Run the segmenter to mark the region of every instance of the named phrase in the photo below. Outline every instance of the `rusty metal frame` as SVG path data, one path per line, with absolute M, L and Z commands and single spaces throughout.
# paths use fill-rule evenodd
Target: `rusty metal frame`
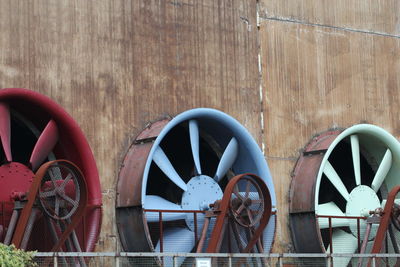
M 386 232 L 389 226 L 392 213 L 392 207 L 393 207 L 396 195 L 400 192 L 400 186 L 395 186 L 389 193 L 383 212 L 377 232 L 375 236 L 375 240 L 372 248 L 371 253 L 379 253 L 382 247 L 382 244 L 385 238 Z
M 88 198 L 87 191 L 87 186 L 83 174 L 77 166 L 71 162 L 66 160 L 54 160 L 46 163 L 42 165 L 36 173 L 33 181 L 27 196 L 27 202 L 22 210 L 18 220 L 14 235 L 11 242 L 15 245 L 16 248 L 20 248 L 22 240 L 23 240 L 30 216 L 31 216 L 34 203 L 36 201 L 39 190 L 42 180 L 46 173 L 49 167 L 54 164 L 62 163 L 71 166 L 77 172 L 78 176 L 78 182 L 80 187 L 81 193 L 80 201 L 78 207 L 73 216 L 71 221 L 65 230 L 60 237 L 58 241 L 51 250 L 53 252 L 57 252 L 80 222 L 84 215 L 85 211 L 87 207 Z
M 364 220 L 368 218 L 367 217 L 357 216 L 343 216 L 323 215 L 315 215 L 316 219 L 321 218 L 328 218 L 329 224 L 329 243 L 331 244 L 329 253 L 334 253 L 333 249 L 334 247 L 332 241 L 332 229 L 333 231 L 332 224 L 332 219 L 336 219 L 334 218 L 341 219 L 352 219 L 357 220 L 357 231 L 358 249 L 359 253 L 361 250 L 361 246 L 362 240 L 361 242 L 361 237 L 360 230 L 361 232 L 360 225 L 360 220 Z
M 251 249 L 255 246 L 267 224 L 271 215 L 275 214 L 277 213 L 271 211 L 272 206 L 268 189 L 261 178 L 253 174 L 246 173 L 241 175 L 236 176 L 230 180 L 225 190 L 223 199 L 218 202 L 216 209 L 213 213 L 218 214 L 216 223 L 212 232 L 211 238 L 207 249 L 207 253 L 217 253 L 221 242 L 224 236 L 224 231 L 223 229 L 226 224 L 226 220 L 229 214 L 229 210 L 230 200 L 234 187 L 241 178 L 248 176 L 255 180 L 257 184 L 265 195 L 264 202 L 264 209 L 265 213 L 260 222 L 258 227 L 253 234 L 252 238 L 243 251 L 245 253 L 249 253 Z M 159 215 L 160 239 L 160 253 L 163 253 L 163 236 L 162 213 L 193 213 L 195 218 L 195 229 L 197 224 L 197 214 L 200 213 L 207 214 L 207 212 L 199 210 L 169 210 L 147 209 L 143 209 L 143 212 L 157 212 Z M 201 249 L 204 242 L 204 238 L 207 231 L 209 220 L 206 216 L 200 240 L 198 240 L 197 231 L 194 231 L 195 241 Z
M 162 254 L 163 250 L 163 228 L 162 213 L 193 213 L 194 215 L 194 228 L 195 244 L 196 244 L 198 240 L 197 233 L 197 214 L 200 213 L 205 213 L 205 211 L 197 210 L 168 210 L 150 209 L 143 209 L 143 213 L 150 212 L 157 212 L 159 215 L 159 222 L 158 220 L 160 231 L 160 251 Z
M 227 222 L 226 220 L 228 215 L 231 197 L 235 186 L 241 178 L 248 176 L 255 180 L 259 187 L 260 185 L 261 190 L 264 194 L 264 214 L 261 218 L 260 222 L 251 239 L 247 245 L 244 249 L 243 253 L 248 253 L 254 246 L 262 234 L 268 222 L 271 215 L 271 210 L 272 206 L 269 191 L 265 183 L 261 178 L 256 175 L 249 173 L 245 173 L 234 177 L 230 180 L 224 191 L 223 199 L 220 201 L 218 210 L 219 214 L 216 221 L 206 252 L 209 253 L 214 253 L 219 252 L 220 246 L 224 236 L 224 230 L 226 226 Z

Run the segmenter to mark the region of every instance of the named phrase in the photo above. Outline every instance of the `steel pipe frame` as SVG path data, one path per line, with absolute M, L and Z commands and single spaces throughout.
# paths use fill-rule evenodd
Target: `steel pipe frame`
M 53 165 L 59 163 L 71 166 L 77 173 L 79 186 L 81 195 L 79 206 L 72 218 L 71 222 L 63 232 L 57 242 L 53 247 L 51 251 L 56 253 L 61 247 L 80 222 L 86 209 L 87 203 L 87 186 L 85 182 L 84 177 L 78 167 L 71 162 L 64 160 L 54 160 L 56 161 L 51 161 L 44 164 L 40 167 L 35 176 L 34 180 L 27 197 L 27 202 L 21 212 L 11 243 L 15 245 L 16 248 L 21 248 L 26 249 L 27 238 L 26 234 L 30 235 L 30 230 L 27 234 L 27 228 L 33 226 L 32 217 L 33 205 L 36 200 L 42 180 L 46 173 L 48 168 Z M 40 211 L 37 209 L 34 214 Z

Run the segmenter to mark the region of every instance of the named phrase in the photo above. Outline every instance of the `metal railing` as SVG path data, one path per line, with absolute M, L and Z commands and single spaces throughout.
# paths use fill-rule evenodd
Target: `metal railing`
M 74 266 L 74 264 L 83 258 L 88 264 L 88 266 L 114 266 L 118 267 L 127 266 L 150 266 L 181 267 L 188 266 L 192 267 L 203 266 L 277 266 L 281 267 L 288 266 L 335 266 L 340 259 L 350 259 L 353 266 L 361 265 L 361 261 L 365 267 L 367 263 L 371 266 L 394 266 L 394 263 L 400 262 L 400 254 L 360 254 L 360 247 L 362 243 L 364 225 L 361 220 L 365 220 L 365 217 L 328 216 L 318 215 L 317 218 L 326 218 L 330 227 L 325 230 L 329 232 L 329 243 L 332 244 L 333 220 L 337 219 L 350 220 L 354 220 L 351 224 L 356 231 L 353 235 L 357 236 L 358 242 L 358 249 L 353 253 L 335 253 L 335 247 L 331 246 L 327 253 L 320 254 L 316 253 L 247 253 L 179 253 L 163 252 L 162 248 L 163 230 L 163 213 L 192 213 L 194 218 L 195 230 L 199 226 L 198 219 L 198 215 L 205 212 L 196 210 L 179 211 L 173 210 L 144 210 L 143 211 L 158 213 L 159 220 L 157 224 L 160 228 L 160 248 L 161 252 L 149 252 L 145 253 L 139 252 L 70 252 L 49 253 L 45 252 L 37 252 L 35 259 L 39 266 L 49 266 L 49 261 L 54 266 Z M 196 243 L 198 239 L 196 230 L 194 232 Z
M 163 213 L 182 213 L 193 214 L 194 230 L 193 229 L 195 243 L 197 243 L 199 239 L 198 234 L 198 230 L 202 230 L 198 228 L 199 224 L 198 219 L 198 214 L 203 214 L 203 216 L 206 212 L 207 211 L 197 210 L 168 210 L 148 209 L 143 209 L 143 212 L 156 213 L 158 214 L 158 226 L 160 245 L 160 252 L 163 252 L 163 240 L 164 236 L 163 217 Z M 271 215 L 276 215 L 276 211 L 271 211 Z
M 360 220 L 364 220 L 368 218 L 367 217 L 355 216 L 342 216 L 320 215 L 316 215 L 316 218 L 327 218 L 328 220 L 329 240 L 329 244 L 333 244 L 332 241 L 333 232 L 332 221 L 333 219 L 352 220 L 356 220 L 357 237 L 358 245 L 358 252 L 362 251 L 361 250 L 361 245 L 363 241 L 361 237 L 362 233 L 361 232 L 361 225 Z M 333 254 L 334 252 L 334 246 L 332 245 L 328 247 L 330 251 L 326 251 Z
M 400 254 L 352 254 L 348 253 L 306 254 L 285 253 L 281 254 L 274 253 L 266 254 L 220 253 L 144 253 L 121 252 L 119 253 L 111 252 L 61 252 L 57 253 L 39 252 L 35 254 L 35 259 L 39 266 L 43 266 L 44 262 L 49 267 L 49 263 L 56 267 L 67 266 L 73 266 L 72 262 L 76 261 L 80 257 L 86 259 L 88 266 L 113 266 L 117 267 L 130 266 L 160 266 L 154 259 L 167 258 L 171 259 L 169 266 L 190 266 L 192 267 L 201 265 L 196 264 L 201 261 L 204 267 L 209 261 L 211 266 L 222 265 L 229 267 L 238 266 L 238 262 L 242 266 L 277 266 L 281 267 L 288 266 L 325 266 L 329 267 L 334 266 L 335 259 L 346 258 L 352 258 L 355 264 L 360 259 L 364 259 L 364 262 L 370 262 L 371 266 L 382 266 L 382 262 L 386 263 L 390 260 L 400 260 Z M 257 265 L 255 262 L 262 263 Z
M 159 226 L 160 240 L 160 252 L 163 252 L 163 235 L 164 237 L 163 230 L 163 213 L 184 213 L 193 214 L 194 228 L 194 233 L 195 243 L 199 242 L 198 241 L 198 220 L 197 215 L 200 214 L 205 214 L 205 211 L 197 210 L 167 210 L 147 209 L 143 209 L 144 213 L 149 212 L 159 213 L 158 214 L 159 221 L 158 222 Z

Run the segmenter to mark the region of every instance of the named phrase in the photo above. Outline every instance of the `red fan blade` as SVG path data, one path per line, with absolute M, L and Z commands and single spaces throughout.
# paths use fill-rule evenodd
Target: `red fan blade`
M 32 170 L 36 170 L 40 165 L 46 158 L 53 149 L 57 142 L 59 138 L 57 124 L 52 120 L 51 119 L 39 137 L 36 144 L 34 148 L 29 162 L 32 169 Z
M 11 131 L 10 116 L 9 107 L 8 105 L 4 103 L 0 103 L 0 133 L 1 141 L 6 158 L 8 162 L 12 162 L 11 145 L 10 143 Z

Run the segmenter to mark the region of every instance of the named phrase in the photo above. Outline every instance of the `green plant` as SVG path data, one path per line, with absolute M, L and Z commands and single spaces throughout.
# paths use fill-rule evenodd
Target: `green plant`
M 18 249 L 16 249 L 14 245 L 12 245 L 8 246 L 1 243 L 0 244 L 0 267 L 33 267 L 38 265 L 33 261 L 35 251 L 32 251 L 26 252 L 22 250 Z

